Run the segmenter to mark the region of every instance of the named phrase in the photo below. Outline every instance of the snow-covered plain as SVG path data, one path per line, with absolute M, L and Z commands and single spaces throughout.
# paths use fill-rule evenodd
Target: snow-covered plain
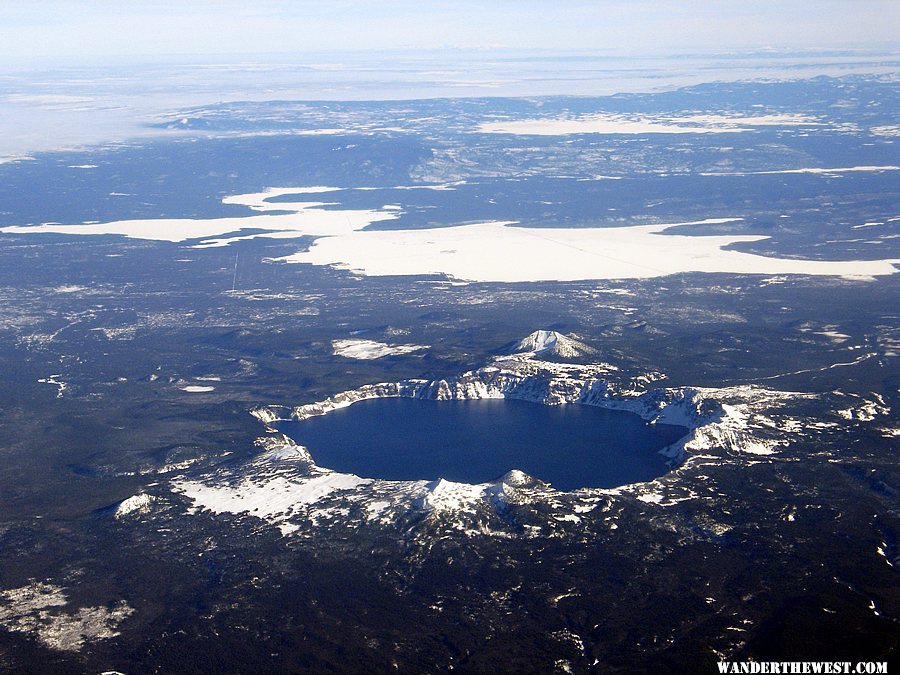
M 759 175 L 796 174 L 838 175 L 845 173 L 899 171 L 900 166 L 888 165 L 884 166 L 861 166 L 830 168 L 817 168 L 813 167 L 792 169 L 771 170 L 747 172 L 704 172 L 699 174 L 703 176 L 736 176 Z
M 649 278 L 689 272 L 756 274 L 789 274 L 870 277 L 894 274 L 896 260 L 850 261 L 820 261 L 774 258 L 725 249 L 732 244 L 767 239 L 761 235 L 725 235 L 705 236 L 669 234 L 664 231 L 677 225 L 719 224 L 739 219 L 720 218 L 680 223 L 610 228 L 539 228 L 511 227 L 515 221 L 494 221 L 440 228 L 408 230 L 365 230 L 369 224 L 398 218 L 402 211 L 396 204 L 373 209 L 341 209 L 331 202 L 270 202 L 273 197 L 297 194 L 325 194 L 345 189 L 366 189 L 317 186 L 270 188 L 262 192 L 227 197 L 222 202 L 247 207 L 260 215 L 205 219 L 146 219 L 75 225 L 54 223 L 0 228 L 0 232 L 20 234 L 57 233 L 76 235 L 116 234 L 136 238 L 176 242 L 198 239 L 197 248 L 224 246 L 236 241 L 259 237 L 278 238 L 319 237 L 308 250 L 276 259 L 282 262 L 334 266 L 370 276 L 413 275 L 442 275 L 461 280 L 495 282 L 566 281 L 597 279 Z M 801 169 L 788 172 L 834 172 L 868 170 L 893 170 L 898 167 L 857 167 L 844 169 Z M 453 189 L 452 185 L 417 186 L 432 189 Z M 241 235 L 246 229 L 265 230 Z
M 286 262 L 330 265 L 371 276 L 406 275 L 446 275 L 460 280 L 495 282 L 562 281 L 597 279 L 648 278 L 687 272 L 757 274 L 790 274 L 870 277 L 895 273 L 894 260 L 858 261 L 819 261 L 775 258 L 724 249 L 734 243 L 760 241 L 768 237 L 757 235 L 724 235 L 706 236 L 663 234 L 665 230 L 679 224 L 717 224 L 731 219 L 712 219 L 698 222 L 611 228 L 536 228 L 510 227 L 511 222 L 490 222 L 427 230 L 355 231 L 316 240 L 310 249 L 279 259 Z
M 599 114 L 573 118 L 553 118 L 517 120 L 482 123 L 477 128 L 478 132 L 523 135 L 619 134 L 639 135 L 643 134 L 732 133 L 749 131 L 758 126 L 790 126 L 819 124 L 814 118 L 798 115 L 779 114 L 775 115 L 732 117 L 721 115 L 706 115 L 639 117 L 630 117 L 612 114 Z
M 55 233 L 75 235 L 91 235 L 114 234 L 133 238 L 176 242 L 214 237 L 247 229 L 266 230 L 266 234 L 253 234 L 199 243 L 201 247 L 222 246 L 234 240 L 262 236 L 276 238 L 297 238 L 308 235 L 325 236 L 340 234 L 359 229 L 376 222 L 398 218 L 398 207 L 387 206 L 372 210 L 328 209 L 322 207 L 335 205 L 324 202 L 308 202 L 304 201 L 273 203 L 266 199 L 295 194 L 320 194 L 339 190 L 342 188 L 322 187 L 296 187 L 270 188 L 262 192 L 232 196 L 223 199 L 223 203 L 247 207 L 262 214 L 249 216 L 205 219 L 142 219 L 78 225 L 51 223 L 23 227 L 13 226 L 0 228 L 0 232 L 19 234 L 42 233 Z

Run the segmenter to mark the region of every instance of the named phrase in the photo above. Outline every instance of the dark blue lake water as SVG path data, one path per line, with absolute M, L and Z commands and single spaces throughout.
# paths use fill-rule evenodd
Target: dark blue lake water
M 511 469 L 519 469 L 564 491 L 584 487 L 612 487 L 657 477 L 669 470 L 659 450 L 683 436 L 687 429 L 670 425 L 650 425 L 633 413 L 580 405 L 550 406 L 514 400 L 437 401 L 396 398 L 366 400 L 301 422 L 282 422 L 277 427 L 300 444 L 306 446 L 318 465 L 364 477 L 403 480 L 444 478 L 451 481 L 479 483 L 497 478 Z

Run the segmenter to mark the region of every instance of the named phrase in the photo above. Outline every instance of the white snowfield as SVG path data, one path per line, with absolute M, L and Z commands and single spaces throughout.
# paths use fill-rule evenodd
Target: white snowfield
M 492 484 L 471 484 L 454 482 L 443 479 L 439 479 L 427 485 L 428 489 L 422 498 L 422 505 L 426 508 L 438 513 L 444 513 L 467 510 L 484 498 L 486 493 Z
M 478 132 L 520 135 L 624 134 L 634 135 L 649 134 L 663 134 L 728 133 L 745 132 L 760 126 L 806 126 L 820 124 L 815 118 L 800 115 L 780 114 L 757 116 L 694 115 L 680 116 L 631 117 L 617 114 L 597 114 L 572 118 L 542 118 L 481 123 L 477 128 Z
M 721 235 L 707 236 L 662 234 L 676 225 L 722 223 L 737 219 L 709 219 L 695 222 L 610 228 L 535 228 L 511 227 L 512 222 L 490 222 L 426 230 L 371 230 L 350 232 L 316 240 L 308 250 L 279 259 L 286 262 L 334 266 L 370 276 L 409 275 L 444 275 L 461 280 L 491 282 L 565 281 L 657 277 L 687 272 L 754 274 L 786 274 L 871 277 L 896 273 L 895 260 L 855 261 L 818 261 L 775 258 L 724 249 L 733 243 L 761 241 L 769 237 L 758 235 Z
M 894 274 L 897 260 L 849 261 L 812 261 L 762 256 L 724 249 L 731 244 L 767 239 L 760 235 L 726 235 L 704 236 L 664 233 L 676 225 L 720 224 L 740 219 L 724 218 L 678 223 L 609 228 L 536 228 L 514 227 L 515 221 L 494 221 L 440 228 L 409 230 L 365 230 L 373 223 L 396 219 L 402 211 L 396 204 L 365 210 L 327 208 L 332 203 L 295 201 L 274 203 L 269 198 L 294 194 L 323 194 L 345 189 L 369 189 L 318 186 L 270 188 L 262 192 L 228 197 L 222 202 L 246 206 L 261 215 L 205 219 L 149 219 L 75 225 L 49 223 L 40 225 L 2 227 L 0 233 L 56 233 L 80 235 L 116 234 L 136 238 L 176 242 L 199 238 L 198 248 L 224 246 L 239 240 L 261 237 L 276 238 L 319 237 L 309 249 L 276 260 L 283 262 L 333 266 L 371 276 L 412 275 L 441 275 L 465 281 L 512 282 L 648 278 L 688 272 L 756 274 L 787 274 L 870 277 Z M 817 171 L 887 170 L 895 167 L 858 167 L 845 169 L 792 171 Z M 453 189 L 451 185 L 415 186 L 430 189 Z M 266 232 L 238 234 L 246 229 L 258 229 Z
M 365 339 L 344 339 L 332 341 L 333 354 L 343 357 L 362 360 L 369 360 L 376 359 L 391 355 L 401 355 L 423 350 L 429 348 L 424 345 L 407 344 L 393 345 Z
M 223 199 L 223 203 L 244 206 L 263 214 L 250 216 L 203 219 L 151 219 L 125 220 L 102 223 L 71 225 L 52 223 L 22 227 L 14 226 L 0 228 L 0 232 L 20 234 L 39 233 L 53 233 L 83 235 L 115 234 L 133 238 L 175 242 L 214 237 L 247 229 L 267 230 L 265 234 L 252 234 L 201 242 L 200 247 L 223 246 L 235 240 L 263 236 L 271 238 L 296 238 L 309 235 L 318 236 L 329 236 L 360 229 L 372 223 L 398 218 L 399 207 L 386 206 L 374 210 L 327 209 L 322 207 L 335 205 L 327 202 L 268 202 L 267 199 L 292 194 L 320 194 L 339 190 L 343 188 L 322 187 L 300 187 L 270 188 L 262 192 L 232 196 Z
M 811 174 L 828 176 L 839 175 L 845 173 L 877 173 L 889 171 L 896 171 L 900 170 L 900 166 L 890 165 L 873 165 L 869 166 L 862 166 L 827 168 L 815 168 L 815 167 L 791 169 L 771 170 L 747 172 L 702 172 L 698 175 L 705 176 L 739 176 L 762 175 L 797 174 Z
M 255 481 L 249 477 L 237 485 L 208 486 L 200 482 L 185 481 L 174 483 L 173 487 L 202 507 L 215 513 L 234 513 L 251 512 L 262 518 L 284 519 L 301 506 L 312 504 L 337 491 L 350 490 L 373 482 L 353 475 L 327 471 L 300 481 L 277 475 Z

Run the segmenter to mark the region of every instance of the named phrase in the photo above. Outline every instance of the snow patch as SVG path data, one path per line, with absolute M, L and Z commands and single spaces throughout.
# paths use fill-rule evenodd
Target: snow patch
M 889 137 L 900 137 L 900 125 L 883 125 L 870 128 L 870 132 L 874 135 Z
M 343 357 L 362 360 L 376 359 L 391 355 L 400 355 L 428 349 L 428 346 L 409 344 L 392 345 L 371 340 L 361 339 L 343 339 L 332 341 L 333 354 Z
M 81 607 L 74 610 L 67 609 L 68 599 L 62 588 L 46 582 L 35 581 L 23 587 L 0 591 L 0 626 L 8 630 L 34 636 L 39 642 L 52 649 L 73 652 L 80 651 L 86 644 L 120 635 L 116 627 L 135 611 L 124 601 L 105 606 Z
M 144 514 L 149 512 L 151 506 L 156 498 L 148 494 L 138 494 L 121 501 L 113 514 L 116 519 L 121 519 L 126 516 Z
M 63 376 L 60 374 L 49 375 L 47 378 L 39 378 L 36 382 L 53 385 L 53 386 L 57 387 L 57 391 L 56 398 L 62 398 L 69 385 L 60 379 Z
M 236 484 L 225 484 L 209 485 L 203 482 L 183 480 L 173 483 L 173 489 L 189 498 L 196 506 L 214 513 L 247 513 L 276 522 L 285 521 L 299 509 L 319 501 L 337 491 L 352 490 L 373 481 L 353 475 L 327 471 L 313 476 L 283 476 L 278 474 L 258 477 L 249 476 Z
M 435 513 L 449 513 L 461 511 L 471 511 L 473 503 L 483 499 L 489 484 L 473 485 L 448 481 L 444 479 L 439 479 L 429 485 L 428 490 L 423 499 L 423 506 Z

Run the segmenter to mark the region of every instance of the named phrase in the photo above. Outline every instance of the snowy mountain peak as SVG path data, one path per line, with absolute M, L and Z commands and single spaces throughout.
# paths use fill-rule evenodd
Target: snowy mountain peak
M 499 482 L 512 487 L 519 487 L 531 485 L 535 483 L 535 479 L 519 469 L 514 469 L 509 471 L 500 478 Z
M 595 349 L 576 339 L 555 331 L 545 330 L 536 330 L 515 345 L 511 352 L 518 353 L 532 353 L 544 355 L 553 355 L 563 357 L 576 357 L 596 353 Z

